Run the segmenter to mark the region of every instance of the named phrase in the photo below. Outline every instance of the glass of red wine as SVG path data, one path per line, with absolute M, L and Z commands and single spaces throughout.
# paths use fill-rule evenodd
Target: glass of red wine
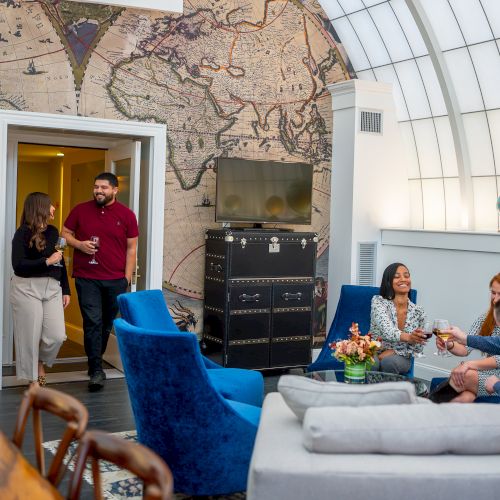
M 100 244 L 100 240 L 98 236 L 91 236 L 90 239 L 94 244 L 94 252 L 92 256 L 92 258 L 89 262 L 89 264 L 92 264 L 97 265 L 98 263 L 95 258 L 95 255 L 98 250 Z
M 424 334 L 427 340 L 428 340 L 432 337 L 433 333 L 433 322 L 428 320 L 426 321 L 425 321 L 421 330 Z M 418 358 L 424 358 L 427 356 L 422 352 L 418 353 L 414 355 Z

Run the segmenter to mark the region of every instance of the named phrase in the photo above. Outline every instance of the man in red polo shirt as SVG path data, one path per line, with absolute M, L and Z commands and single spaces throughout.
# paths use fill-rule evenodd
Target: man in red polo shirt
M 102 356 L 105 351 L 114 320 L 118 311 L 117 296 L 127 290 L 135 267 L 138 232 L 138 227 L 135 215 L 130 209 L 116 200 L 118 189 L 118 179 L 113 173 L 104 172 L 95 177 L 93 192 L 94 199 L 80 204 L 73 208 L 65 221 L 61 234 L 74 249 L 73 272 L 81 312 L 83 317 L 84 345 L 88 359 L 89 391 L 96 391 L 104 388 L 105 374 L 102 367 Z

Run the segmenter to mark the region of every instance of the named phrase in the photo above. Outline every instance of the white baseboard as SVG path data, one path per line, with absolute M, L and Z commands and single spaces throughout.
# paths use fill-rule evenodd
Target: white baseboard
M 450 370 L 437 367 L 432 365 L 417 361 L 415 361 L 415 367 L 414 371 L 415 377 L 422 379 L 426 381 L 430 381 L 436 377 L 449 377 L 450 373 Z
M 86 370 L 82 371 L 63 372 L 47 373 L 46 377 L 47 384 L 53 384 L 82 381 L 88 381 L 89 377 Z M 4 388 L 28 385 L 28 381 L 19 379 L 15 376 L 6 376 L 2 378 L 2 384 Z M 108 380 L 113 379 L 124 378 L 124 374 L 120 371 L 115 369 L 104 369 L 104 371 Z

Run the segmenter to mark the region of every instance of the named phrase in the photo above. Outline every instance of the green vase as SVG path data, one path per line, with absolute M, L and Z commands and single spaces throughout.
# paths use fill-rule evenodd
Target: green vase
M 344 375 L 344 382 L 354 384 L 365 384 L 366 367 L 366 363 L 358 363 L 356 364 L 345 364 Z

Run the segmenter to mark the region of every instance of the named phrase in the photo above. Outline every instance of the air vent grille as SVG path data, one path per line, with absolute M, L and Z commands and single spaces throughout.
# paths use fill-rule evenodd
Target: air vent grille
M 366 132 L 380 134 L 382 133 L 382 112 L 361 111 L 360 118 L 360 129 L 362 132 Z
M 375 280 L 376 278 L 376 242 L 364 242 L 358 244 L 358 285 L 371 286 L 376 286 Z

